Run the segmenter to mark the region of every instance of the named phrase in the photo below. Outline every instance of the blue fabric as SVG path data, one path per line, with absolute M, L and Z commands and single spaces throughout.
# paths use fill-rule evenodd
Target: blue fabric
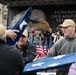
M 76 51 L 75 53 L 65 54 L 67 55 L 61 55 L 53 57 L 41 59 L 33 62 L 28 63 L 24 68 L 23 72 L 25 73 L 26 72 L 34 72 L 41 71 L 45 70 L 58 68 L 62 66 L 71 64 L 72 63 L 76 62 L 76 57 L 75 59 L 76 55 Z
M 34 36 L 34 40 L 33 44 L 36 45 L 37 45 L 37 38 L 38 37 Z M 29 42 L 33 43 L 32 42 L 32 34 L 30 34 L 29 37 Z
M 53 44 L 52 38 L 50 38 L 49 43 L 49 48 L 51 48 Z
M 32 43 L 32 34 L 29 34 L 29 42 Z
M 32 11 L 32 8 L 30 6 L 25 12 L 21 19 L 17 22 L 17 24 L 11 27 L 10 26 L 10 30 L 12 30 L 16 29 L 20 31 L 21 32 L 17 33 L 17 37 L 14 41 L 10 38 L 7 38 L 7 44 L 12 45 L 16 45 L 16 44 L 23 32 L 26 27 L 28 22 L 29 22 Z

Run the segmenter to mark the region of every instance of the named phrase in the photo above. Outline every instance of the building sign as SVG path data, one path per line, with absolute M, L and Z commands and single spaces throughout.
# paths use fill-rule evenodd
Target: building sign
M 48 21 L 50 25 L 53 29 L 55 31 L 57 26 L 60 24 L 62 24 L 62 22 L 66 19 L 73 19 L 76 23 L 76 7 L 75 9 L 76 5 L 62 5 L 60 6 L 49 6 L 45 7 L 45 10 L 44 8 L 42 9 L 44 12 L 46 16 L 46 20 Z
M 64 19 L 69 18 L 70 18 L 76 21 L 76 10 L 62 10 L 64 11 L 60 10 L 54 10 L 54 14 L 51 15 L 51 18 L 57 20 L 55 21 L 60 23 L 64 21 Z
M 34 9 L 41 10 L 42 10 L 46 17 L 46 21 L 50 24 L 50 26 L 53 30 L 54 31 L 57 29 L 55 28 L 65 20 L 63 19 L 73 19 L 76 23 L 76 5 L 51 5 L 53 6 L 49 5 L 47 6 L 32 6 L 33 11 Z M 13 17 L 14 13 L 16 13 L 18 10 L 20 12 L 25 10 L 25 8 L 21 7 L 16 7 L 18 8 L 12 7 L 14 8 L 9 8 L 11 9 L 13 13 L 9 12 L 9 15 L 8 22 L 9 20 L 8 25 L 10 25 L 10 23 L 11 21 L 10 22 L 11 18 L 10 16 L 12 15 Z M 39 19 L 41 19 L 40 16 Z M 14 11 L 12 10 L 15 9 Z M 39 15 L 38 13 L 37 16 Z M 21 9 L 20 10 L 20 8 L 21 8 Z M 35 18 L 35 20 L 36 20 L 36 19 Z

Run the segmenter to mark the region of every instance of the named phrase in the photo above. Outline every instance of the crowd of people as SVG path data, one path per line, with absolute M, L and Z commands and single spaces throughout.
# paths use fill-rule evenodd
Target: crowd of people
M 52 28 L 49 28 L 45 31 L 41 29 L 37 30 L 32 30 L 29 34 L 29 36 L 28 41 L 35 45 L 37 50 L 36 55 L 36 57 L 39 57 L 37 58 L 42 57 L 46 55 L 48 54 L 46 53 L 48 53 L 50 49 L 56 41 L 63 37 L 62 33 L 59 27 L 57 28 L 55 33 L 53 33 Z
M 30 73 L 25 73 L 23 74 L 23 70 L 25 65 L 30 62 L 34 61 L 44 58 L 56 56 L 61 55 L 67 54 L 71 53 L 76 52 L 75 39 L 76 41 L 75 26 L 75 22 L 73 20 L 69 19 L 65 19 L 63 23 L 59 25 L 60 30 L 58 29 L 57 28 L 56 33 L 52 33 L 52 28 L 48 28 L 48 30 L 44 32 L 44 33 L 43 35 L 39 29 L 37 32 L 37 33 L 33 30 L 31 34 L 30 32 L 25 29 L 17 44 L 16 43 L 16 47 L 12 46 L 9 46 L 6 42 L 6 37 L 11 38 L 13 41 L 17 36 L 18 35 L 14 32 L 20 32 L 17 30 L 6 30 L 4 26 L 2 25 L 0 25 L 0 49 L 1 47 L 0 52 L 1 63 L 0 66 L 0 74 L 2 75 L 36 75 L 36 72 Z M 57 69 L 56 74 L 57 75 L 71 75 L 69 74 L 73 75 L 70 71 L 69 69 L 71 65 L 68 66 L 60 68 Z M 61 33 L 61 31 L 64 35 L 62 37 Z

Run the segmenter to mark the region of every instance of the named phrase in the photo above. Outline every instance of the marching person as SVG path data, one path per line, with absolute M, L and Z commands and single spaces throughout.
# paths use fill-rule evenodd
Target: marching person
M 19 40 L 17 44 L 17 48 L 21 51 L 21 53 L 23 56 L 23 60 L 25 65 L 28 63 L 33 61 L 33 60 L 36 56 L 36 46 L 28 41 L 28 35 L 29 37 L 28 33 L 29 32 L 25 29 L 23 33 L 22 34 L 22 35 Z M 26 75 L 36 75 L 36 73 L 29 73 L 27 74 L 23 74 Z
M 60 25 L 59 25 L 61 29 L 61 30 L 64 34 L 64 37 L 60 39 L 56 42 L 55 43 L 51 48 L 49 52 L 48 53 L 44 58 L 56 56 L 61 55 L 67 54 L 71 53 L 76 52 L 76 39 L 75 26 L 75 22 L 74 21 L 70 19 L 68 19 L 64 20 L 64 22 Z M 70 65 L 68 66 L 62 67 L 57 69 L 56 75 L 68 75 L 68 73 Z M 34 61 L 37 60 L 36 58 Z M 38 57 L 38 59 L 39 59 L 39 58 Z M 40 59 L 41 59 L 41 58 L 40 57 Z M 51 61 L 50 60 L 50 62 L 51 62 Z
M 76 62 L 74 63 L 72 63 L 69 69 L 68 75 L 76 75 Z
M 74 21 L 70 19 L 65 19 L 67 20 L 63 20 L 65 21 L 60 25 L 61 29 L 64 34 L 64 37 L 60 39 L 54 44 L 46 57 L 51 57 L 59 55 L 67 54 L 71 53 L 76 52 L 76 40 L 75 27 L 75 22 Z M 57 75 L 68 75 L 68 71 L 70 66 L 65 66 L 67 67 L 63 67 L 59 69 L 57 69 Z
M 6 41 L 6 30 L 4 26 L 0 24 L 0 75 L 21 75 L 23 71 L 23 65 L 24 67 L 23 60 L 22 56 L 20 52 L 17 48 L 16 48 L 12 46 L 10 46 L 7 44 L 6 43 L 7 39 Z

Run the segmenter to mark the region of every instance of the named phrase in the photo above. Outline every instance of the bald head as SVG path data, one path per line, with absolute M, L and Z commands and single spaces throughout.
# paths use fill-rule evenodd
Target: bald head
M 4 25 L 0 24 L 0 39 L 4 39 L 5 37 L 5 33 L 6 29 Z

